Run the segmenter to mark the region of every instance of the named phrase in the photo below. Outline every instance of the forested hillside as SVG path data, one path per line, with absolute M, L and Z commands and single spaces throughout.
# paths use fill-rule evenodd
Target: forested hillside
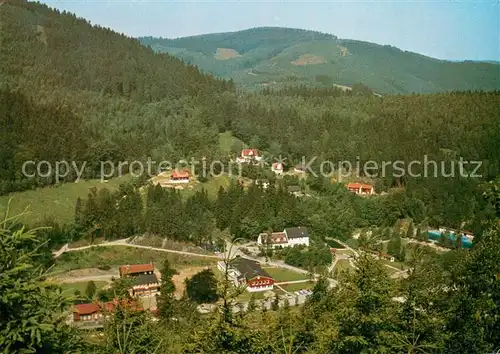
M 311 31 L 274 27 L 264 27 L 235 32 L 211 34 L 174 39 L 146 37 L 138 39 L 145 45 L 149 46 L 158 52 L 167 52 L 199 67 L 203 70 L 225 78 L 231 78 L 242 87 L 254 90 L 267 87 L 281 88 L 285 85 L 302 84 L 312 87 L 330 87 L 334 84 L 350 86 L 361 82 L 380 94 L 399 93 L 429 93 L 459 90 L 491 90 L 500 89 L 500 67 L 499 63 L 473 62 L 455 62 L 439 60 L 385 45 L 380 45 L 360 41 L 339 39 L 332 35 Z
M 0 167 L 0 193 L 24 189 L 32 185 L 42 185 L 54 183 L 50 178 L 24 181 L 20 174 L 22 163 L 29 160 L 68 161 L 88 161 L 85 177 L 97 176 L 99 160 L 122 160 L 169 154 L 177 157 L 192 154 L 210 154 L 217 149 L 218 129 L 201 123 L 200 112 L 210 97 L 233 91 L 233 85 L 229 82 L 214 79 L 209 75 L 200 73 L 196 67 L 186 65 L 180 60 L 167 54 L 157 54 L 141 45 L 138 41 L 98 26 L 91 26 L 89 22 L 72 14 L 57 11 L 40 4 L 18 0 L 3 2 L 1 9 L 0 56 L 0 78 L 1 126 L 2 163 Z

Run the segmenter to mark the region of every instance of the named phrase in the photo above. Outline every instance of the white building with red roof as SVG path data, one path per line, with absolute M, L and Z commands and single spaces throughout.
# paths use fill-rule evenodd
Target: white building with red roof
M 171 175 L 169 181 L 168 179 L 168 183 L 179 184 L 185 183 L 189 183 L 190 181 L 190 175 L 189 171 L 186 170 L 182 171 L 174 170 Z
M 359 195 L 370 195 L 375 194 L 374 188 L 371 184 L 355 183 L 350 183 L 347 185 L 347 189 L 351 192 L 353 192 Z
M 237 162 L 242 163 L 258 162 L 262 160 L 262 157 L 257 149 L 250 148 L 248 149 L 243 149 L 241 152 L 239 157 L 237 157 Z
M 284 168 L 283 164 L 280 162 L 275 162 L 277 163 L 273 163 L 272 166 L 271 171 L 278 175 L 279 175 L 283 174 Z

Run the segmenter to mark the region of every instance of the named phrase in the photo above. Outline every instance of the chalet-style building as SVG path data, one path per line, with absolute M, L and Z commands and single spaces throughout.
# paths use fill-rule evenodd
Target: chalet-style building
M 245 163 L 258 162 L 262 160 L 262 157 L 257 149 L 243 149 L 239 157 L 237 157 L 237 162 L 240 163 Z
M 279 175 L 283 174 L 284 168 L 283 164 L 279 162 L 275 162 L 277 163 L 273 163 L 271 169 L 275 174 Z
M 263 233 L 259 234 L 257 241 L 258 245 L 264 246 L 268 246 L 273 248 L 278 247 L 292 247 L 298 245 L 302 245 L 309 246 L 309 236 L 308 231 L 306 227 L 299 226 L 297 227 L 285 228 L 283 232 Z
M 120 277 L 132 278 L 132 288 L 128 290 L 132 296 L 147 296 L 159 294 L 160 290 L 160 283 L 158 279 L 154 273 L 154 265 L 151 263 L 145 264 L 126 265 L 119 267 Z
M 369 184 L 357 183 L 350 183 L 347 185 L 347 189 L 351 192 L 355 193 L 359 195 L 371 195 L 375 194 L 374 188 L 373 186 Z
M 98 327 L 102 326 L 105 320 L 109 318 L 110 314 L 114 311 L 116 307 L 119 303 L 128 309 L 136 311 L 143 311 L 143 308 L 136 302 L 132 300 L 123 300 L 113 299 L 115 300 L 102 303 L 95 302 L 75 305 L 73 307 L 72 313 L 68 319 L 68 323 L 80 326 Z
M 229 262 L 228 270 L 228 276 L 235 286 L 246 286 L 246 290 L 250 292 L 255 292 L 272 290 L 274 286 L 274 279 L 265 271 L 261 268 L 258 262 L 238 256 Z M 226 261 L 219 261 L 217 267 L 222 272 L 226 271 Z
M 168 183 L 177 184 L 182 184 L 189 183 L 190 181 L 190 175 L 189 171 L 180 171 L 174 170 L 171 175 L 170 180 L 169 178 Z

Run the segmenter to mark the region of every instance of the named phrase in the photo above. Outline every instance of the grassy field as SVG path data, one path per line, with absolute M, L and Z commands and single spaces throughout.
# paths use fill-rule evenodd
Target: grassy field
M 252 298 L 251 297 L 253 293 L 255 299 L 258 300 L 264 299 L 264 293 L 266 293 L 265 291 L 255 292 L 253 292 L 245 291 L 236 298 L 240 301 L 248 301 Z
M 196 266 L 209 266 L 216 263 L 216 259 L 189 256 L 174 254 L 158 251 L 154 251 L 146 249 L 140 249 L 124 246 L 108 246 L 106 247 L 96 247 L 84 250 L 65 253 L 57 259 L 53 271 L 55 272 L 66 271 L 85 268 L 96 268 L 108 266 L 118 266 L 128 264 L 144 263 L 153 262 L 156 267 L 161 267 L 162 262 L 167 258 L 173 268 L 179 269 Z
M 182 193 L 185 196 L 193 195 L 197 191 L 204 189 L 207 191 L 209 198 L 214 199 L 217 197 L 217 192 L 221 186 L 224 188 L 228 187 L 230 183 L 230 177 L 226 175 L 216 177 L 212 177 L 205 183 L 200 183 L 196 184 L 194 188 L 190 190 L 183 190 Z
M 84 295 L 88 284 L 88 282 L 84 282 L 68 283 L 64 283 L 60 285 L 65 295 L 69 296 L 73 296 L 76 290 L 77 292 L 77 290 L 83 295 Z M 108 283 L 104 281 L 96 281 L 93 283 L 95 283 L 97 290 L 99 290 L 104 287 Z
M 293 292 L 305 289 L 311 289 L 314 287 L 315 283 L 310 281 L 309 282 L 299 283 L 293 284 L 289 284 L 281 285 L 279 286 L 291 293 L 293 293 Z
M 107 183 L 103 183 L 99 180 L 80 181 L 77 183 L 66 183 L 61 185 L 14 193 L 9 195 L 0 197 L 0 214 L 5 212 L 10 198 L 12 198 L 9 214 L 14 215 L 21 214 L 27 207 L 29 212 L 21 217 L 21 221 L 30 224 L 41 222 L 46 218 L 55 220 L 60 223 L 67 223 L 72 221 L 74 217 L 75 204 L 78 197 L 85 198 L 91 188 L 95 187 L 99 189 L 106 188 L 114 190 L 121 184 L 131 180 L 132 176 L 124 176 L 119 178 L 111 179 Z
M 233 152 L 232 151 L 233 146 L 239 146 L 242 148 L 246 147 L 246 144 L 244 142 L 237 138 L 232 135 L 231 132 L 225 132 L 219 134 L 219 148 L 221 152 L 221 153 L 229 155 Z
M 277 282 L 293 281 L 298 280 L 307 280 L 308 276 L 304 274 L 299 273 L 286 269 L 282 268 L 270 267 L 265 267 L 267 268 L 262 268 Z

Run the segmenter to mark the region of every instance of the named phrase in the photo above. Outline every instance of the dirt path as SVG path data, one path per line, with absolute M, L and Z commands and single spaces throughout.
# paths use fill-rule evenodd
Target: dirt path
M 138 248 L 147 249 L 162 252 L 178 254 L 190 256 L 210 258 L 215 258 L 219 259 L 222 257 L 215 255 L 209 255 L 190 252 L 174 250 L 159 248 L 128 243 L 128 239 L 122 239 L 113 241 L 106 242 L 95 245 L 91 245 L 74 248 L 68 248 L 68 244 L 62 246 L 60 250 L 52 252 L 55 259 L 64 253 L 69 252 L 79 251 L 96 247 L 119 246 L 124 246 Z

